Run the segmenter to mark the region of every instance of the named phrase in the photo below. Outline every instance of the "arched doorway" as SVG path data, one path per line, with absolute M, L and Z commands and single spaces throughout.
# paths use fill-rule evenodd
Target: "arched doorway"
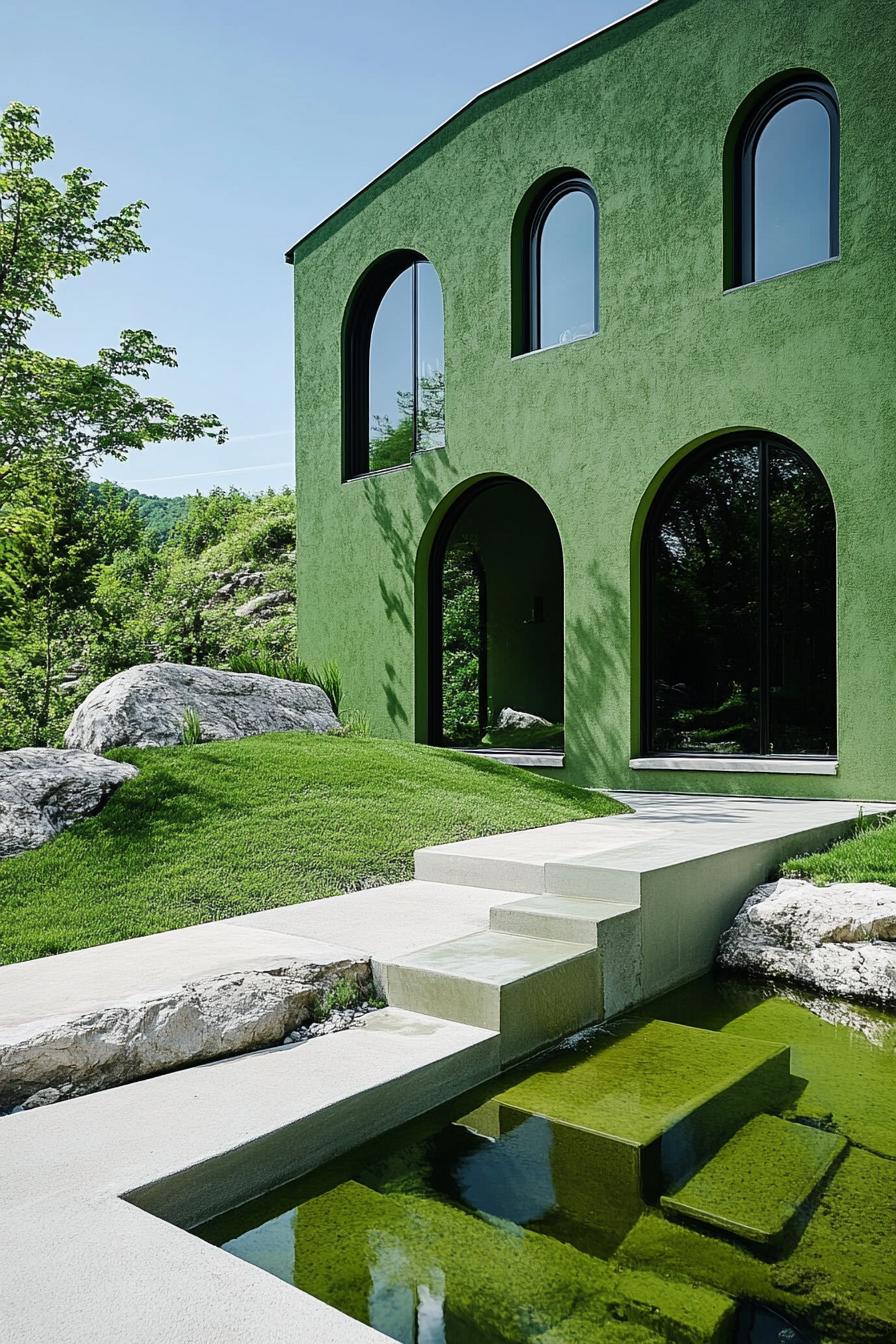
M 533 489 L 515 478 L 495 477 L 473 484 L 453 505 L 443 519 L 431 551 L 429 592 L 430 612 L 430 742 L 471 750 L 561 752 L 563 747 L 563 565 L 560 538 L 549 510 Z
M 810 458 L 796 445 L 760 432 L 743 432 L 713 440 L 688 455 L 665 479 L 649 512 L 643 539 L 643 749 L 645 755 L 809 756 L 830 757 L 836 753 L 836 528 L 833 501 L 825 479 Z

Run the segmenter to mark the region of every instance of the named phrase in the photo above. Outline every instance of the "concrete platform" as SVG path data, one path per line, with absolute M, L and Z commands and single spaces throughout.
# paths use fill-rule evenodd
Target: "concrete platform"
M 555 1129 L 575 1131 L 580 1150 L 579 1179 L 597 1186 L 654 1200 L 698 1166 L 752 1116 L 786 1102 L 791 1087 L 790 1048 L 662 1021 L 630 1019 L 613 1024 L 586 1063 L 579 1061 L 573 1075 L 561 1051 L 543 1067 L 496 1097 L 504 1130 L 506 1116 L 537 1115 L 547 1119 Z

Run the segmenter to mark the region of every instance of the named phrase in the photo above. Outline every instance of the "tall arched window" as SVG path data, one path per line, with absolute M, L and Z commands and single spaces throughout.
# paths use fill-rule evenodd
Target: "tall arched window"
M 776 89 L 749 116 L 742 127 L 735 157 L 735 247 L 733 283 L 745 284 L 809 266 L 836 256 L 839 250 L 839 109 L 833 87 L 818 77 L 796 79 Z
M 651 509 L 644 535 L 644 754 L 707 754 L 829 757 L 836 750 L 835 514 L 827 483 L 810 459 L 795 445 L 761 434 L 744 434 L 717 440 L 688 456 L 667 478 Z
M 350 307 L 346 337 L 345 476 L 349 477 L 408 464 L 415 452 L 445 446 L 443 305 L 441 286 L 435 268 L 420 254 L 400 251 L 385 258 L 368 273 Z
M 599 282 L 599 214 L 596 194 L 590 181 L 582 175 L 568 175 L 554 181 L 537 199 L 531 211 L 526 232 L 527 261 L 524 348 L 531 351 L 571 342 L 595 334 L 599 324 L 598 286 Z

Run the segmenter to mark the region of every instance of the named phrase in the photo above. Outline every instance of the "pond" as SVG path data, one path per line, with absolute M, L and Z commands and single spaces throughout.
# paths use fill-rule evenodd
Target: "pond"
M 466 1096 L 196 1230 L 199 1235 L 406 1344 L 589 1344 L 593 1341 L 736 1341 L 740 1344 L 796 1344 L 800 1341 L 891 1341 L 896 1339 L 896 1018 L 866 1007 L 723 977 L 706 977 L 644 1007 L 637 1015 L 592 1029 Z

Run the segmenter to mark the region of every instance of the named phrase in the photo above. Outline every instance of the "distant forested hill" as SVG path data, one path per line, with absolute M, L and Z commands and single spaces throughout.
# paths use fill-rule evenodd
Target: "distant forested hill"
M 153 542 L 160 544 L 168 538 L 174 527 L 186 515 L 188 508 L 188 496 L 159 497 L 145 494 L 135 489 L 117 487 L 116 492 L 125 503 L 135 502 L 139 516 L 148 531 Z M 90 490 L 95 493 L 99 491 L 99 483 L 91 483 Z M 106 483 L 107 491 L 110 487 L 110 483 Z
M 187 496 L 161 497 L 144 494 L 136 490 L 127 490 L 128 497 L 136 502 L 139 514 L 152 536 L 160 542 L 167 538 L 177 522 L 186 516 L 188 505 Z

